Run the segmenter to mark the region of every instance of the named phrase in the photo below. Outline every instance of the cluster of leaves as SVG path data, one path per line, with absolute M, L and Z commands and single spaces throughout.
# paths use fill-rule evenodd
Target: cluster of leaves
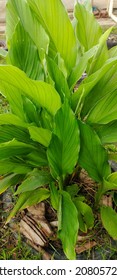
M 100 26 L 89 9 L 89 5 L 85 6 L 76 3 L 74 9 L 74 19 L 72 23 L 61 0 L 32 0 L 7 0 L 6 35 L 8 53 L 2 50 L 0 55 L 6 59 L 7 65 L 0 65 L 0 91 L 10 104 L 10 113 L 0 114 L 0 172 L 4 177 L 0 184 L 0 194 L 12 186 L 18 184 L 16 194 L 18 198 L 16 204 L 8 217 L 7 222 L 20 210 L 49 198 L 53 207 L 57 211 L 58 223 L 58 238 L 62 241 L 63 249 L 68 259 L 75 259 L 75 246 L 79 229 L 85 232 L 94 225 L 94 216 L 91 208 L 82 196 L 78 195 L 78 188 L 74 185 L 66 184 L 68 177 L 75 173 L 79 167 L 85 169 L 89 175 L 98 185 L 95 201 L 98 206 L 103 194 L 110 191 L 116 196 L 117 184 L 117 172 L 112 174 L 108 161 L 108 150 L 105 145 L 117 142 L 117 82 L 117 48 L 107 49 L 106 41 L 111 31 L 111 28 L 103 34 Z M 112 208 L 101 206 L 101 218 L 104 226 L 113 238 L 117 239 L 117 214 Z M 85 71 L 87 75 L 75 91 L 76 85 Z

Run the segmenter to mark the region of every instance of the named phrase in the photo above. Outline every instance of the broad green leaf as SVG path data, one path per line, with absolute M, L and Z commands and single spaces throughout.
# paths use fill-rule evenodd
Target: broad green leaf
M 97 82 L 90 90 L 87 95 L 87 93 L 86 93 L 86 97 L 83 105 L 82 112 L 82 117 L 83 117 L 89 113 L 95 106 L 97 103 L 102 101 L 102 103 L 105 98 L 106 100 L 107 95 L 110 96 L 112 95 L 117 88 L 117 82 L 116 84 L 117 76 L 117 57 L 113 62 L 109 60 L 104 64 L 106 65 L 102 67 L 99 75 L 99 72 L 94 73 L 98 75 L 101 77 L 100 78 Z M 104 69 L 106 69 L 105 75 L 100 76 Z M 88 87 L 87 89 L 88 84 L 86 85 L 84 85 L 84 93 L 85 91 L 85 86 L 87 92 Z M 92 74 L 90 77 L 94 78 L 94 76 Z M 84 84 L 86 80 L 87 79 L 85 79 Z M 92 81 L 90 80 L 89 80 L 90 82 Z M 100 90 L 101 87 L 101 92 Z
M 15 194 L 18 194 L 29 191 L 33 191 L 38 188 L 46 185 L 50 183 L 52 179 L 50 175 L 47 171 L 39 170 L 35 170 L 31 172 L 28 176 L 22 183 L 18 188 Z
M 6 191 L 9 187 L 14 186 L 18 183 L 23 179 L 22 175 L 11 174 L 11 175 L 5 177 L 1 180 L 0 181 L 0 194 L 1 194 Z
M 71 174 L 77 162 L 80 145 L 79 136 L 79 130 L 77 122 L 73 113 L 69 106 L 68 102 L 66 101 L 63 105 L 62 107 L 57 113 L 55 117 L 55 127 L 53 135 L 52 133 L 52 138 L 49 146 L 47 150 L 47 155 L 49 163 L 53 176 L 56 178 L 60 176 L 64 176 L 63 177 L 67 174 Z
M 47 62 L 47 68 L 50 75 L 53 80 L 53 81 L 55 84 L 55 88 L 60 95 L 62 101 L 64 101 L 65 97 L 69 98 L 70 96 L 70 92 L 67 82 L 67 80 L 62 72 L 58 66 L 53 59 L 52 59 L 48 57 L 46 58 Z
M 94 224 L 94 217 L 91 207 L 85 203 L 76 198 L 75 197 L 74 202 L 76 207 L 78 211 L 79 214 L 80 212 L 86 225 L 87 229 L 92 228 Z
M 42 128 L 43 127 L 39 127 L 31 126 L 30 128 L 29 126 L 29 131 L 31 139 L 33 139 L 33 140 L 38 142 L 44 146 L 47 147 L 49 146 L 51 140 L 51 136 L 52 134 L 50 130 Z
M 109 166 L 107 154 L 105 149 L 102 147 L 101 142 L 98 136 L 92 128 L 86 124 L 81 122 L 82 121 L 78 121 L 80 130 L 80 138 L 81 146 L 79 156 L 79 163 L 83 169 L 84 168 L 87 171 L 91 178 L 98 182 L 102 181 L 103 177 L 106 178 L 110 173 L 110 168 Z
M 89 68 L 88 71 L 88 75 L 93 73 L 100 69 L 109 58 L 109 54 L 107 46 L 107 40 L 111 31 L 112 31 L 113 27 L 111 27 L 105 31 L 102 35 L 99 40 L 99 44 L 97 50 L 94 55 Z
M 92 123 L 107 124 L 112 121 L 117 119 L 117 89 L 113 92 L 109 93 L 97 102 L 97 104 L 93 107 L 88 116 L 87 121 L 88 123 Z
M 42 201 L 43 201 L 50 197 L 50 193 L 48 189 L 41 188 L 37 189 L 33 192 L 27 192 L 30 193 L 30 196 L 27 196 L 27 198 L 24 203 L 21 207 L 21 209 L 24 209 L 28 207 L 36 204 L 41 202 Z M 23 194 L 25 194 L 24 192 Z
M 0 160 L 0 174 L 4 175 L 5 174 L 13 173 L 20 174 L 26 174 L 30 172 L 31 172 L 33 167 L 32 167 L 28 164 L 27 164 L 22 160 L 17 159 L 13 158 L 14 159 Z
M 8 48 L 10 45 L 10 41 L 14 32 L 15 28 L 17 25 L 19 21 L 19 19 L 15 9 L 13 5 L 13 1 L 12 0 L 8 0 L 6 4 L 6 22 L 7 20 L 6 25 L 6 38 Z
M 77 31 L 76 29 L 78 39 L 80 42 L 84 47 L 85 51 L 87 51 L 93 47 L 94 46 L 98 44 L 100 36 L 102 35 L 102 30 L 99 23 L 98 22 L 95 18 L 93 14 L 87 10 L 86 9 L 85 7 L 77 2 L 75 6 L 74 13 L 77 20 L 78 21 L 77 26 Z
M 82 109 L 82 117 L 84 117 L 91 108 L 92 108 L 96 98 L 100 97 L 101 99 L 101 95 L 102 91 L 100 93 L 100 89 L 104 91 L 105 88 L 103 87 L 106 87 L 106 91 L 110 92 L 110 88 L 112 92 L 113 91 L 112 84 L 112 79 L 111 82 L 110 79 L 110 77 L 114 79 L 114 89 L 116 86 L 115 77 L 114 73 L 116 72 L 117 64 L 117 57 L 113 57 L 115 58 L 108 59 L 102 67 L 97 71 L 85 79 L 81 84 L 78 89 L 72 96 L 72 108 L 74 109 L 76 108 L 80 98 L 82 103 L 83 101 L 84 105 Z M 109 88 L 108 85 L 109 82 L 110 80 L 110 84 Z M 85 98 L 85 102 L 84 104 L 84 100 Z M 82 99 L 81 97 L 82 94 Z M 93 99 L 92 97 L 93 94 Z
M 0 125 L 12 125 L 26 128 L 27 126 L 27 124 L 21 119 L 17 116 L 13 114 L 9 113 L 5 114 L 0 114 Z
M 83 54 L 78 61 L 78 62 L 71 73 L 69 77 L 68 82 L 70 89 L 74 89 L 73 88 L 77 82 L 81 77 L 82 75 L 85 71 L 87 67 L 88 60 L 92 57 L 93 57 L 98 47 L 99 46 L 95 46 Z
M 113 121 L 113 122 L 108 123 L 104 125 L 102 125 L 96 128 L 96 130 L 102 143 L 103 144 L 116 143 L 117 141 L 117 121 Z
M 20 21 L 21 22 L 24 29 L 27 33 L 30 38 L 34 43 L 34 44 L 38 50 L 40 58 L 41 60 L 41 52 L 46 52 L 47 50 L 48 45 L 49 41 L 48 37 L 46 33 L 39 22 L 37 18 L 32 11 L 31 11 L 27 0 L 26 1 L 22 0 L 8 0 L 8 7 L 7 12 L 8 14 L 6 18 L 6 28 L 8 28 L 9 26 L 8 35 L 11 34 L 10 39 L 14 32 L 13 30 L 13 26 L 15 30 L 15 26 L 14 22 L 12 23 L 10 16 L 13 11 L 17 16 Z M 10 26 L 9 24 L 10 22 Z
M 8 158 L 13 156 L 17 156 L 24 155 L 31 152 L 32 149 L 32 151 L 36 149 L 34 146 L 20 142 L 14 139 L 12 140 L 11 141 L 0 144 L 0 159 L 3 159 Z
M 13 66 L 0 66 L 0 89 L 3 94 L 7 97 L 8 100 L 11 95 L 12 95 L 12 99 L 14 97 L 16 103 L 17 101 L 17 92 L 18 94 L 20 90 L 21 91 L 23 95 L 34 101 L 38 107 L 43 107 L 49 111 L 52 115 L 55 115 L 56 111 L 60 108 L 61 104 L 60 98 L 58 94 L 54 88 L 50 85 L 44 82 L 38 81 L 34 81 L 30 79 L 26 76 L 24 72 Z
M 61 195 L 61 199 L 60 204 L 61 202 L 61 207 L 59 208 L 60 214 L 58 211 L 58 215 L 59 221 L 58 219 L 59 225 L 59 227 L 58 236 L 62 242 L 63 249 L 65 254 L 66 254 L 67 258 L 71 260 L 75 259 L 75 246 L 77 239 L 79 225 L 78 222 L 78 213 L 76 208 L 74 204 L 71 199 L 70 195 L 67 192 L 63 191 L 62 191 Z
M 76 41 L 74 31 L 71 23 L 67 13 L 61 1 L 59 0 L 52 0 L 48 2 L 48 0 L 40 1 L 42 0 L 37 0 L 31 1 L 33 0 L 28 0 L 29 5 L 36 15 L 37 19 L 38 19 L 49 36 L 51 44 L 51 48 L 54 52 L 59 53 L 64 60 L 66 67 L 70 73 L 72 68 L 75 64 L 76 56 Z
M 34 43 L 28 34 L 24 29 L 20 22 L 19 22 L 16 27 L 11 40 L 10 41 L 10 48 L 7 57 L 7 63 L 16 66 L 20 69 L 24 71 L 27 75 L 29 77 L 32 79 L 37 80 L 44 80 L 44 75 L 40 61 L 38 50 L 35 45 Z
M 101 219 L 104 227 L 112 238 L 115 240 L 117 240 L 117 213 L 110 207 L 103 207 L 105 206 L 101 207 Z
M 29 153 L 29 154 L 24 157 L 24 159 L 26 162 L 28 164 L 34 167 L 39 167 L 48 166 L 48 162 L 47 158 L 46 151 L 40 147 L 38 147 L 38 151 L 34 151 Z
M 50 198 L 52 206 L 55 210 L 58 210 L 59 200 L 59 193 L 55 184 L 55 182 L 51 182 L 49 185 L 50 189 Z
M 17 141 L 30 144 L 35 145 L 35 144 L 30 138 L 30 136 L 27 130 L 23 129 L 22 128 L 10 125 L 4 125 L 0 126 L 0 143 L 7 142 L 13 140 L 15 138 Z

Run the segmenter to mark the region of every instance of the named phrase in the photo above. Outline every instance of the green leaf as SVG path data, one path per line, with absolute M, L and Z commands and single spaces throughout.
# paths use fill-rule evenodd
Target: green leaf
M 93 227 L 94 225 L 94 217 L 91 207 L 85 203 L 76 198 L 75 197 L 74 202 L 76 207 L 78 211 L 78 214 L 79 212 L 82 216 L 83 220 L 84 221 L 86 225 L 86 229 L 89 229 Z
M 114 27 L 111 27 L 105 31 L 102 35 L 99 40 L 99 44 L 97 50 L 94 55 L 92 60 L 90 64 L 90 66 L 88 70 L 88 75 L 93 73 L 100 69 L 103 66 L 107 59 L 109 59 L 109 54 L 107 46 L 107 40 L 113 28 Z
M 29 35 L 24 29 L 20 22 L 19 22 L 16 27 L 11 40 L 10 41 L 10 48 L 7 57 L 7 63 L 16 66 L 20 69 L 24 71 L 27 75 L 30 78 L 35 80 L 44 79 L 44 75 L 40 61 L 38 50 Z
M 47 68 L 49 73 L 55 84 L 55 88 L 60 95 L 62 101 L 64 101 L 64 99 L 65 97 L 69 98 L 70 96 L 70 91 L 68 86 L 67 81 L 64 75 L 58 66 L 55 62 L 55 61 L 48 57 L 46 57 L 47 63 Z
M 113 47 L 109 50 L 109 56 L 110 58 L 115 57 L 117 57 L 117 46 Z
M 33 191 L 38 188 L 46 185 L 50 183 L 52 179 L 50 175 L 47 171 L 39 170 L 33 170 L 28 176 L 22 183 L 18 188 L 15 194 L 18 194 L 29 191 Z
M 17 141 L 26 143 L 31 144 L 35 144 L 33 143 L 35 142 L 31 141 L 30 136 L 28 132 L 28 131 L 23 128 L 23 129 L 19 127 L 10 125 L 4 125 L 0 126 L 0 143 L 7 142 L 13 140 L 15 138 Z
M 48 162 L 47 158 L 46 151 L 40 147 L 38 147 L 38 151 L 33 151 L 27 155 L 23 157 L 25 158 L 24 159 L 26 162 L 27 163 L 34 167 L 39 167 L 48 166 Z
M 87 67 L 88 61 L 92 56 L 94 56 L 95 53 L 98 47 L 99 46 L 95 46 L 88 51 L 83 54 L 78 61 L 78 62 L 71 73 L 69 77 L 68 82 L 70 89 L 74 89 L 73 88 L 78 81 L 81 77 L 82 75 L 85 71 Z
M 111 79 L 111 82 L 110 79 L 114 78 L 114 88 L 115 90 L 117 85 L 116 82 L 116 77 L 117 59 L 115 56 L 114 58 L 108 59 L 102 67 L 97 71 L 88 77 L 84 79 L 84 80 L 81 84 L 78 89 L 72 96 L 72 108 L 74 108 L 75 109 L 78 104 L 78 103 L 81 98 L 82 106 L 82 118 L 86 115 L 93 106 L 93 103 L 95 103 L 97 99 L 102 97 L 102 90 L 103 92 L 103 93 L 106 97 L 106 92 L 110 92 L 110 88 L 112 93 L 113 89 L 112 84 L 113 83 Z M 100 93 L 100 89 L 101 87 L 101 91 Z
M 8 48 L 10 45 L 10 43 L 9 43 L 11 39 L 14 32 L 15 28 L 17 25 L 19 21 L 19 19 L 15 9 L 13 5 L 13 1 L 12 0 L 8 0 L 6 4 L 6 38 Z
M 71 72 L 72 68 L 75 64 L 76 56 L 76 41 L 74 31 L 71 23 L 67 13 L 61 1 L 60 0 L 56 0 L 56 1 L 52 0 L 48 2 L 48 0 L 43 1 L 39 0 L 29 0 L 28 2 L 31 8 L 34 12 L 35 13 L 37 18 L 40 22 L 45 30 L 49 36 L 51 44 L 51 52 L 58 53 L 60 53 L 61 57 L 65 60 L 65 64 L 69 72 Z
M 100 77 L 100 78 L 97 82 L 90 90 L 86 96 L 84 104 L 82 110 L 82 117 L 83 117 L 88 114 L 89 114 L 90 111 L 94 109 L 96 105 L 104 100 L 106 101 L 106 97 L 108 96 L 108 98 L 113 95 L 117 88 L 116 79 L 117 81 L 117 63 L 116 65 L 117 60 L 116 58 L 114 62 L 113 58 L 110 62 L 110 60 L 107 61 L 103 67 L 99 70 L 100 72 L 96 72 L 95 74 L 97 73 L 98 77 L 100 76 Z M 104 75 L 101 76 L 99 75 L 104 72 L 103 71 L 105 69 L 107 70 Z M 92 79 L 94 78 L 95 79 L 94 75 L 91 75 Z M 86 92 L 88 88 L 88 83 L 87 85 L 86 88 Z M 88 82 L 91 82 L 91 78 L 90 81 Z M 86 78 L 85 81 L 86 83 Z M 101 87 L 101 92 L 100 90 Z M 90 83 L 89 84 L 90 86 Z M 100 117 L 100 114 L 99 115 Z
M 39 142 L 41 144 L 46 147 L 48 147 L 50 143 L 51 139 L 51 136 L 52 134 L 50 130 L 42 128 L 43 127 L 38 127 L 33 126 L 29 127 L 29 132 L 32 140 L 33 139 L 35 141 Z
M 102 30 L 99 23 L 98 22 L 95 18 L 93 14 L 87 10 L 86 10 L 85 6 L 82 5 L 77 2 L 75 6 L 74 13 L 77 20 L 78 21 L 77 26 L 77 35 L 78 39 L 80 42 L 84 47 L 85 51 L 87 51 L 93 47 L 94 46 L 98 44 L 100 36 L 102 35 Z
M 27 198 L 24 203 L 21 207 L 21 209 L 24 209 L 28 207 L 36 204 L 41 202 L 42 201 L 43 201 L 50 197 L 50 193 L 48 189 L 41 188 L 37 189 L 33 192 L 27 192 L 31 194 L 28 196 L 27 197 Z M 24 192 L 23 194 L 25 194 Z
M 29 191 L 30 192 L 25 192 L 20 195 L 17 201 L 17 202 L 11 212 L 6 221 L 6 223 L 10 223 L 9 222 L 11 219 L 12 218 L 17 214 L 17 212 L 30 206 L 40 202 L 48 198 L 49 196 L 50 195 L 48 190 L 47 189 L 43 189 L 39 188 L 40 189 L 36 189 L 35 192 Z
M 53 176 L 56 178 L 60 176 L 63 176 L 67 174 L 71 174 L 77 162 L 78 158 L 79 148 L 80 144 L 79 137 L 79 131 L 77 122 L 73 113 L 69 106 L 67 100 L 63 105 L 62 107 L 57 113 L 55 117 L 55 127 L 53 135 L 52 133 L 52 138 L 49 146 L 47 150 L 47 155 L 49 163 Z
M 73 198 L 77 195 L 79 190 L 79 186 L 77 184 L 73 184 L 68 186 L 64 189 L 70 194 L 71 198 Z
M 87 227 L 85 222 L 84 221 L 83 217 L 79 211 L 78 213 L 78 218 L 79 226 L 79 230 L 83 232 L 83 233 L 87 233 Z
M 13 158 L 14 159 L 8 159 L 8 157 L 6 161 L 6 159 L 4 160 L 0 160 L 0 174 L 5 175 L 3 174 L 13 173 L 20 174 L 24 174 L 28 173 L 32 171 L 32 167 L 28 164 L 27 164 L 22 160 L 17 159 Z
M 51 182 L 49 185 L 50 189 L 50 198 L 52 206 L 55 210 L 58 210 L 59 200 L 59 193 L 55 184 L 55 182 Z
M 96 203 L 98 204 L 103 194 L 104 195 L 106 193 L 110 192 L 108 191 L 113 191 L 115 190 L 116 192 L 117 188 L 117 172 L 115 172 L 111 174 L 105 179 L 104 178 L 98 189 L 95 197 Z
M 16 27 L 15 16 L 15 14 L 19 21 L 20 20 L 25 31 L 33 42 L 35 46 L 38 50 L 40 58 L 41 60 L 41 53 L 42 51 L 46 52 L 47 50 L 48 45 L 49 41 L 48 37 L 46 33 L 42 27 L 34 13 L 30 10 L 29 4 L 28 1 L 20 0 L 21 1 L 13 0 L 8 0 L 6 12 L 7 16 L 6 17 L 6 29 L 8 29 L 7 35 L 8 35 L 9 40 L 10 40 L 14 33 L 15 27 Z M 14 22 L 11 18 L 11 15 L 13 12 L 14 10 L 14 16 L 13 14 Z
M 38 127 L 39 125 L 39 116 L 38 109 L 31 100 L 24 96 L 22 96 L 23 102 L 23 108 L 26 119 L 27 122 L 30 123 L 35 123 Z
M 31 150 L 35 150 L 35 147 L 31 145 L 23 143 L 24 142 L 20 142 L 14 139 L 11 141 L 0 144 L 0 159 L 3 159 L 8 158 L 13 156 L 24 155 L 28 153 L 30 153 Z
M 93 178 L 94 180 L 98 182 L 102 181 L 103 177 L 106 178 L 110 173 L 110 169 L 109 165 L 106 151 L 102 146 L 100 140 L 98 136 L 92 128 L 86 124 L 81 122 L 82 121 L 78 121 L 80 130 L 80 138 L 81 146 L 79 156 L 79 163 L 81 166 L 83 168 L 88 172 L 89 176 Z
M 62 190 L 60 202 L 61 206 L 59 209 L 58 215 L 59 221 L 59 227 L 58 236 L 62 242 L 64 253 L 66 254 L 67 258 L 71 260 L 75 259 L 75 245 L 77 240 L 78 230 L 79 225 L 78 222 L 78 213 L 74 204 L 71 199 L 70 195 L 67 192 L 63 191 Z
M 110 207 L 103 207 L 105 206 L 101 207 L 101 219 L 104 227 L 112 238 L 115 240 L 117 240 L 117 213 Z
M 97 104 L 93 107 L 88 116 L 87 121 L 89 123 L 93 123 L 106 124 L 112 121 L 117 119 L 117 90 L 116 90 L 110 94 L 110 92 L 105 96 L 97 102 Z
M 2 177 L 4 178 L 0 180 L 0 194 L 1 194 L 6 191 L 9 187 L 14 186 L 18 183 L 23 179 L 23 176 L 21 175 L 11 174 L 11 175 L 4 177 Z
M 16 214 L 21 208 L 23 204 L 24 206 L 24 204 L 32 194 L 32 192 L 26 192 L 22 194 L 21 194 L 17 201 L 17 202 L 14 207 L 11 211 L 9 216 L 8 217 L 6 221 L 6 224 L 10 222 L 8 221 L 12 220 L 10 219 L 13 218 Z
M 117 121 L 114 121 L 107 124 L 103 125 L 102 125 L 96 128 L 96 132 L 97 132 L 102 143 L 103 144 L 116 143 L 117 141 Z
M 60 97 L 59 96 L 55 89 L 50 85 L 44 82 L 38 81 L 34 81 L 30 79 L 26 76 L 24 72 L 13 66 L 0 66 L 0 89 L 3 94 L 7 97 L 8 100 L 12 95 L 12 99 L 13 97 L 16 103 L 17 99 L 17 92 L 18 94 L 20 90 L 24 96 L 26 96 L 33 101 L 34 101 L 39 108 L 41 106 L 48 110 L 52 115 L 56 115 L 55 114 L 60 107 L 61 105 Z
M 26 128 L 27 126 L 27 124 L 26 123 L 21 120 L 23 119 L 21 119 L 17 116 L 13 114 L 9 113 L 5 114 L 0 114 L 0 125 L 2 125 L 7 124 L 5 125 L 9 124 L 7 125 L 13 125 Z

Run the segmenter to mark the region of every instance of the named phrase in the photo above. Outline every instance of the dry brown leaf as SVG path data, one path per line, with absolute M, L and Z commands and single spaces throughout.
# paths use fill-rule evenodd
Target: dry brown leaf
M 33 217 L 39 218 L 39 220 L 45 218 L 45 204 L 46 203 L 42 202 L 40 203 L 39 203 L 35 205 L 28 207 L 27 209 L 30 214 L 34 216 Z
M 42 247 L 46 245 L 47 243 L 47 237 L 38 226 L 30 217 L 26 216 L 20 221 L 20 232 L 27 238 L 36 244 L 42 246 Z
M 97 243 L 94 241 L 90 241 L 81 246 L 77 245 L 76 246 L 76 253 L 79 254 L 87 250 L 89 250 L 93 247 L 96 246 Z
M 112 207 L 112 196 L 110 195 L 103 195 L 101 201 L 101 203 L 102 205 Z
M 78 235 L 78 237 L 77 241 L 80 242 L 84 241 L 91 238 L 91 234 L 90 236 L 88 235 Z
M 34 244 L 31 240 L 27 240 L 27 244 L 28 244 L 41 254 L 43 260 L 51 260 L 51 255 L 44 250 L 41 246 Z

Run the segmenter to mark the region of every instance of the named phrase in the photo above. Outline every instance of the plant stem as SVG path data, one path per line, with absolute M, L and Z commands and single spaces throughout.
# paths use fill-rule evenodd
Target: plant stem
M 62 191 L 63 189 L 63 178 L 61 176 L 59 179 L 59 190 Z
M 99 184 L 98 190 L 95 197 L 95 206 L 97 207 L 99 204 L 101 197 L 103 193 L 102 184 Z

